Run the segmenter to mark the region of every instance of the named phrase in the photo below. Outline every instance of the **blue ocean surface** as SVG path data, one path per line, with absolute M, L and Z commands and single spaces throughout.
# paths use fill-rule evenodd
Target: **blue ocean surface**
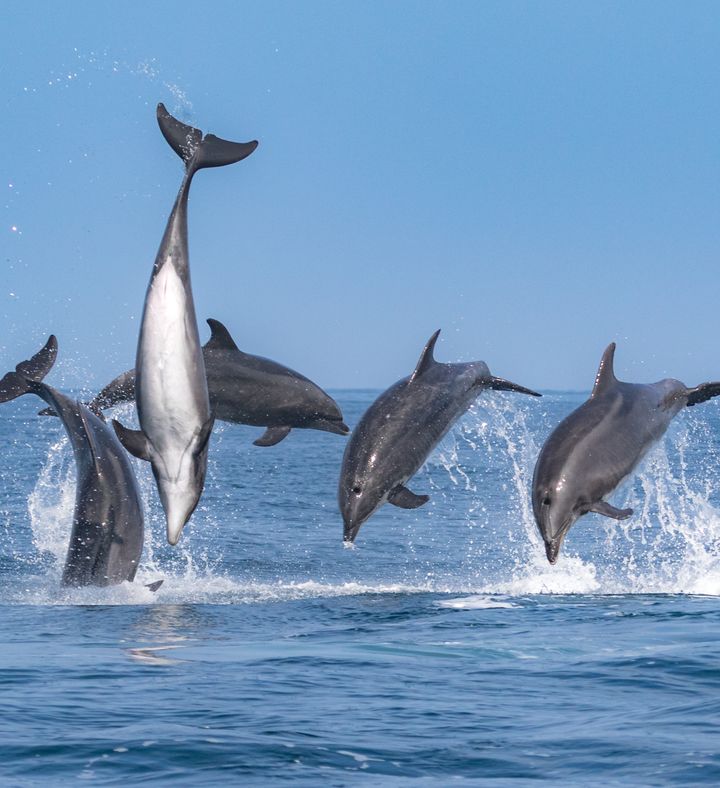
M 619 524 L 590 514 L 572 528 L 556 566 L 549 566 L 532 518 L 529 492 L 535 458 L 546 436 L 587 395 L 549 392 L 541 399 L 486 392 L 410 483 L 411 490 L 432 496 L 428 505 L 410 512 L 386 505 L 362 527 L 355 548 L 344 548 L 336 495 L 344 437 L 299 429 L 274 448 L 253 447 L 258 429 L 219 424 L 212 438 L 208 481 L 199 507 L 176 549 L 165 543 L 164 522 L 149 467 L 136 461 L 147 508 L 147 544 L 136 582 L 106 589 L 61 589 L 60 580 L 74 503 L 74 463 L 59 421 L 35 415 L 43 403 L 30 395 L 0 408 L 2 494 L 0 498 L 0 698 L 0 785 L 329 785 L 527 785 L 536 782 L 570 785 L 717 785 L 720 781 L 720 409 L 716 401 L 685 411 L 612 502 L 636 509 L 633 518 Z M 351 427 L 379 392 L 337 390 L 335 394 Z M 162 578 L 165 584 L 154 595 L 142 584 Z M 132 409 L 125 406 L 115 413 L 130 422 Z

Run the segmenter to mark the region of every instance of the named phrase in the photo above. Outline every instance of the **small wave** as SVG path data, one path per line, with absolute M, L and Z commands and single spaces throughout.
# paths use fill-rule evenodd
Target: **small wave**
M 441 601 L 436 604 L 440 607 L 454 609 L 501 609 L 516 608 L 520 606 L 508 601 L 482 595 L 471 595 L 473 596 L 462 597 Z

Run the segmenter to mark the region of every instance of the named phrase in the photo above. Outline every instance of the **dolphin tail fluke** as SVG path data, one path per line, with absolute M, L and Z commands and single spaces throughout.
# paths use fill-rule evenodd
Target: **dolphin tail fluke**
M 58 346 L 54 335 L 50 335 L 44 347 L 29 359 L 18 364 L 14 372 L 7 373 L 0 381 L 0 403 L 9 401 L 33 390 L 33 383 L 40 383 L 51 369 L 56 359 Z
M 489 383 L 487 383 L 488 387 L 494 390 L 511 391 L 538 397 L 543 396 L 539 393 L 519 385 L 503 379 L 495 377 L 491 377 Z M 487 381 L 483 380 L 484 384 Z
M 720 395 L 720 382 L 710 382 L 701 384 L 693 388 L 687 390 L 687 406 L 689 407 L 707 401 L 712 398 Z
M 202 131 L 179 121 L 168 112 L 161 102 L 157 108 L 157 117 L 161 132 L 170 146 L 184 160 L 187 170 L 193 172 L 202 168 L 223 166 L 240 161 L 248 156 L 256 149 L 258 141 L 239 143 L 228 141 L 211 134 L 203 135 Z
M 161 579 L 144 585 L 153 593 L 157 591 L 162 585 L 164 583 L 164 579 Z

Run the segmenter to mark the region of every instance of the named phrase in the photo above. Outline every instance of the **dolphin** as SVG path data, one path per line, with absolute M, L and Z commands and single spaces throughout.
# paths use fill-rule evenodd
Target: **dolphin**
M 15 372 L 9 372 L 0 381 L 0 402 L 6 402 L 28 393 L 39 396 L 58 413 L 67 432 L 74 454 L 77 472 L 76 495 L 71 536 L 61 582 L 67 586 L 106 586 L 134 580 L 143 547 L 144 524 L 140 493 L 129 459 L 112 430 L 107 424 L 83 405 L 42 382 L 52 367 L 57 356 L 57 340 L 52 334 L 43 348 L 30 359 L 17 365 Z M 159 587 L 160 581 L 149 586 L 153 591 Z
M 211 413 L 203 355 L 201 350 L 190 279 L 187 231 L 187 207 L 190 184 L 195 173 L 203 168 L 227 165 L 244 159 L 256 149 L 258 142 L 237 143 L 224 140 L 181 123 L 169 114 L 163 105 L 158 104 L 157 117 L 161 132 L 169 144 L 185 163 L 185 174 L 157 254 L 146 296 L 136 356 L 136 400 L 140 430 L 129 430 L 114 419 L 113 424 L 121 442 L 131 454 L 151 462 L 167 522 L 167 537 L 170 544 L 176 544 L 202 493 L 206 475 L 208 444 L 214 420 Z
M 618 509 L 605 499 L 630 475 L 653 445 L 663 436 L 672 420 L 683 408 L 696 405 L 720 394 L 720 382 L 709 382 L 690 389 L 676 379 L 666 379 L 650 384 L 636 384 L 618 381 L 613 368 L 616 345 L 612 342 L 603 354 L 590 398 L 563 420 L 548 437 L 537 459 L 532 484 L 532 502 L 535 519 L 545 544 L 547 558 L 552 565 L 556 562 L 564 537 L 577 519 L 591 511 L 616 520 L 625 520 L 633 514 L 633 509 Z
M 434 359 L 433 352 L 440 330 L 429 339 L 412 374 L 398 381 L 380 396 L 368 409 L 353 432 L 344 452 L 339 484 L 338 501 L 344 524 L 344 542 L 353 542 L 362 524 L 386 501 L 401 508 L 414 509 L 426 503 L 430 496 L 412 493 L 405 484 L 421 467 L 434 448 L 482 392 L 487 389 L 513 391 L 535 396 L 540 394 L 492 375 L 484 361 L 465 363 L 439 363 Z
M 211 318 L 207 320 L 211 330 L 211 339 L 202 347 L 211 410 L 217 419 L 233 423 L 266 427 L 264 434 L 253 442 L 258 446 L 273 446 L 286 437 L 292 428 L 304 428 L 321 430 L 343 435 L 349 432 L 337 403 L 317 385 L 302 375 L 272 360 L 242 352 L 235 343 L 226 327 L 219 321 Z M 98 411 L 135 398 L 135 369 L 121 374 L 103 388 L 87 406 Z M 47 408 L 42 415 L 51 413 Z

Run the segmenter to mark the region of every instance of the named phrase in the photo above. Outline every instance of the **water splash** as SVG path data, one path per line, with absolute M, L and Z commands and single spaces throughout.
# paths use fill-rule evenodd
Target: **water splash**
M 634 508 L 635 516 L 620 524 L 592 514 L 581 519 L 573 528 L 556 566 L 548 565 L 532 512 L 530 497 L 533 468 L 543 440 L 555 422 L 546 416 L 540 428 L 527 406 L 502 397 L 483 398 L 438 453 L 433 463 L 444 469 L 452 487 L 447 498 L 454 496 L 458 487 L 472 490 L 479 498 L 488 495 L 488 488 L 477 481 L 490 472 L 479 467 L 475 454 L 481 454 L 496 473 L 508 506 L 501 522 L 513 525 L 505 531 L 492 527 L 493 512 L 486 516 L 485 528 L 493 540 L 502 540 L 509 560 L 488 578 L 487 566 L 479 567 L 476 575 L 485 577 L 478 591 L 513 595 L 550 593 L 569 594 L 675 593 L 713 595 L 720 593 L 720 482 L 717 471 L 720 467 L 714 429 L 704 413 L 684 414 L 648 456 L 636 476 L 612 497 L 620 505 Z M 476 503 L 467 518 L 476 518 L 482 508 Z
M 655 593 L 720 595 L 720 485 L 716 476 L 718 464 L 717 428 L 703 413 L 678 421 L 661 444 L 651 451 L 635 478 L 616 494 L 613 502 L 634 507 L 636 516 L 619 524 L 591 514 L 575 524 L 559 562 L 549 566 L 531 512 L 529 494 L 534 463 L 541 444 L 558 417 L 552 408 L 538 415 L 529 405 L 499 396 L 482 399 L 427 463 L 420 476 L 431 486 L 435 509 L 419 510 L 415 522 L 407 511 L 397 515 L 406 526 L 406 552 L 377 556 L 362 549 L 323 554 L 319 541 L 304 551 L 309 558 L 294 564 L 281 541 L 272 549 L 266 539 L 238 547 L 228 516 L 237 517 L 228 502 L 226 461 L 236 450 L 237 428 L 222 429 L 210 461 L 206 491 L 189 534 L 175 549 L 166 545 L 163 515 L 148 463 L 133 460 L 146 510 L 146 545 L 136 582 L 111 588 L 61 589 L 59 585 L 74 503 L 74 460 L 66 437 L 50 444 L 40 476 L 28 499 L 32 544 L 38 555 L 39 576 L 13 592 L 11 601 L 33 604 L 171 604 L 194 603 L 233 604 L 369 594 L 470 594 L 486 599 L 543 594 L 636 594 Z M 114 414 L 129 426 L 136 423 L 132 404 L 118 408 Z M 165 577 L 163 587 L 154 595 L 143 584 Z M 262 523 L 246 522 L 248 532 L 260 532 Z M 278 516 L 292 518 L 292 509 L 284 508 Z M 274 513 L 281 502 L 271 500 Z
M 59 580 L 68 548 L 69 526 L 72 522 L 75 499 L 76 479 L 76 470 L 68 438 L 63 436 L 49 446 L 46 459 L 34 488 L 28 498 L 28 511 L 32 536 L 32 544 L 40 555 L 48 554 L 51 559 L 50 564 L 54 580 Z

